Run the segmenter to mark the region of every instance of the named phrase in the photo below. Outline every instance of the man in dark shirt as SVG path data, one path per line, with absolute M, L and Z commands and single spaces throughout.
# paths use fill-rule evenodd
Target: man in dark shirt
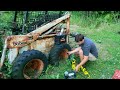
M 76 69 L 76 73 L 78 71 L 79 67 L 83 65 L 89 60 L 91 60 L 92 61 L 97 59 L 98 57 L 98 51 L 93 41 L 90 39 L 86 37 L 85 38 L 82 34 L 78 34 L 75 36 L 75 40 L 79 46 L 79 47 L 73 50 L 68 52 L 69 55 L 73 53 L 79 52 L 78 53 L 80 57 L 81 62 L 77 65 L 75 71 Z

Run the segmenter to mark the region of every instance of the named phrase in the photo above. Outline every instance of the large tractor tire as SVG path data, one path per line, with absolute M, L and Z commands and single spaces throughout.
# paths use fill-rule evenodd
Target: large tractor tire
M 63 43 L 65 44 L 55 45 L 54 45 L 50 51 L 49 58 L 49 62 L 50 64 L 55 66 L 59 66 L 59 61 L 61 60 L 65 60 L 71 57 L 66 53 L 69 51 L 71 51 L 71 48 L 69 44 Z
M 48 64 L 48 60 L 46 56 L 41 52 L 37 50 L 27 50 L 29 51 L 24 51 L 23 53 L 18 56 L 13 64 L 12 71 L 12 78 L 15 79 L 37 79 L 41 73 L 42 74 L 47 68 Z

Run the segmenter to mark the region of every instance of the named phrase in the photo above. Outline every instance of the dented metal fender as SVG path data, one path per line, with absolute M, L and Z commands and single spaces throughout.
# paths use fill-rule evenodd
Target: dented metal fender
M 52 38 L 47 38 L 39 40 L 37 40 L 21 48 L 15 48 L 9 49 L 8 58 L 8 59 L 11 65 L 15 59 L 18 55 L 23 53 L 23 51 L 32 50 L 32 49 L 40 51 L 46 55 L 48 58 L 48 55 L 50 51 L 54 44 L 54 37 L 50 37 Z

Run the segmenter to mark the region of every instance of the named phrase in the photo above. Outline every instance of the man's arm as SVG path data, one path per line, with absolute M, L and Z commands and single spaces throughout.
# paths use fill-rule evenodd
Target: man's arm
M 79 47 L 73 50 L 68 52 L 69 55 L 79 51 L 81 48 L 82 47 Z
M 89 45 L 85 47 L 84 48 L 83 59 L 81 61 L 76 67 L 76 71 L 78 71 L 80 67 L 86 63 L 88 61 L 89 57 L 90 49 L 90 45 Z
M 79 68 L 83 65 L 88 61 L 88 56 L 84 56 L 83 60 L 77 65 L 75 70 L 77 71 L 75 72 L 78 72 Z

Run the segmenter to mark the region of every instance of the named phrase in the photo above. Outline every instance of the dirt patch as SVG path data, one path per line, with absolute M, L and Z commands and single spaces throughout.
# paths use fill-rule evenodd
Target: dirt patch
M 78 46 L 75 41 L 75 38 L 73 37 L 69 37 L 69 46 L 70 44 L 71 48 L 75 48 L 78 47 Z
M 70 36 L 69 39 L 69 43 L 71 47 L 71 48 L 75 48 L 78 47 L 78 46 L 75 41 L 75 38 Z M 70 25 L 70 33 L 77 33 L 79 28 L 80 28 L 80 26 L 73 24 L 75 25 Z
M 95 43 L 98 50 L 99 58 L 103 60 L 107 60 L 111 57 L 112 57 L 106 49 L 106 47 L 105 46 L 101 44 Z
M 73 33 L 74 32 L 78 29 L 81 28 L 77 25 L 70 25 L 70 29 Z

